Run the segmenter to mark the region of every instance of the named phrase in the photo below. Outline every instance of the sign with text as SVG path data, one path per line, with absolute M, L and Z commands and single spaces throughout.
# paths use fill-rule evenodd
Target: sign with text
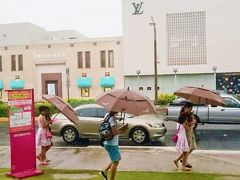
M 5 175 L 12 177 L 20 179 L 37 175 L 44 173 L 40 170 L 36 170 L 36 156 L 35 133 L 35 128 L 34 105 L 34 94 L 33 89 L 25 89 L 23 90 L 7 90 L 8 94 L 8 101 L 9 123 L 10 142 L 11 150 L 11 172 Z

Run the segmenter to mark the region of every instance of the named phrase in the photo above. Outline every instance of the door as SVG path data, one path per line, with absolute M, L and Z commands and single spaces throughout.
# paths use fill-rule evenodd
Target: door
M 222 108 L 221 106 L 215 107 L 210 107 L 209 112 L 210 122 L 225 123 L 240 123 L 240 106 L 238 102 L 234 99 L 230 97 L 223 97 L 223 99 L 225 104 Z
M 99 136 L 99 128 L 101 123 L 103 119 L 105 114 L 106 114 L 106 110 L 102 108 L 92 107 L 85 107 L 87 108 L 82 108 L 77 110 L 76 112 L 80 120 L 79 127 L 78 125 L 79 129 L 80 135 L 91 138 L 98 138 Z
M 62 97 L 62 73 L 45 73 L 41 75 L 42 77 L 42 94 L 56 95 L 60 97 Z
M 46 90 L 45 89 L 46 93 L 46 94 L 51 95 L 57 95 L 58 97 L 58 87 L 57 89 L 58 85 L 58 83 L 55 79 L 54 81 L 45 81 L 46 85 L 45 84 Z

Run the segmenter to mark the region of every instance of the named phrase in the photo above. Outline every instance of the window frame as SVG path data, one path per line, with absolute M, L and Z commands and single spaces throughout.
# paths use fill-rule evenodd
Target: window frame
M 21 54 L 19 55 L 18 56 L 18 71 L 23 71 L 23 55 Z
M 112 50 L 108 50 L 108 67 L 110 68 L 114 68 L 114 51 Z
M 101 50 L 100 53 L 100 64 L 101 68 L 106 68 L 106 51 L 105 50 Z
M 83 69 L 83 51 L 82 53 L 81 51 L 77 53 L 77 61 L 78 69 Z
M 11 55 L 11 71 L 16 71 L 17 67 L 16 69 L 16 55 Z
M 90 88 L 89 87 L 87 88 L 81 88 L 81 97 L 90 97 Z M 89 94 L 86 95 L 82 94 L 84 93 L 83 91 L 87 89 L 88 91 L 89 92 L 84 92 Z
M 89 51 L 85 51 L 85 68 L 89 69 L 90 67 L 91 69 L 91 52 Z

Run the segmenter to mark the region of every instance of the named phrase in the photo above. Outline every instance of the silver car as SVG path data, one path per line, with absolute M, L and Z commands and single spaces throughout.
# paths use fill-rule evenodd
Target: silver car
M 76 125 L 70 122 L 64 115 L 60 114 L 56 116 L 56 119 L 51 126 L 53 135 L 56 136 L 61 136 L 66 143 L 70 144 L 74 142 L 79 138 L 94 139 L 99 139 L 99 129 L 100 125 L 104 118 L 104 116 L 107 112 L 107 110 L 100 106 L 96 104 L 88 104 L 79 106 L 74 109 L 77 114 L 79 118 L 79 123 Z M 150 141 L 155 141 L 164 136 L 167 130 L 163 120 L 159 119 L 156 115 L 151 115 L 135 116 L 127 114 L 126 115 L 123 123 L 128 123 L 128 127 L 124 133 L 120 135 L 120 139 L 131 139 L 134 143 L 139 144 L 143 144 Z M 123 122 L 122 118 L 118 118 L 118 126 L 122 126 Z M 54 117 L 55 115 L 51 116 Z

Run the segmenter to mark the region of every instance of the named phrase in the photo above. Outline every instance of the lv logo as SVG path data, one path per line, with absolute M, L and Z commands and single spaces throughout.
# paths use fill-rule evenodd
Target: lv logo
M 143 2 L 139 3 L 132 3 L 133 6 L 135 11 L 134 12 L 132 15 L 136 15 L 143 14 L 143 10 L 141 10 L 143 3 Z

